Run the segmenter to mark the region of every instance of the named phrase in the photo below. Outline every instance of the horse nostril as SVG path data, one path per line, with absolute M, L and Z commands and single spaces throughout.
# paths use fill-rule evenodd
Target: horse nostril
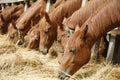
M 70 75 L 65 73 L 65 72 L 60 72 L 58 73 L 58 80 L 69 80 L 70 79 L 70 80 L 72 79 L 72 80 L 78 80 L 78 79 L 72 78 L 70 77 Z M 71 79 L 70 78 L 71 78 Z
M 71 77 L 67 75 L 63 72 L 58 72 L 58 80 L 69 80 L 70 78 Z
M 62 62 L 58 61 L 59 64 L 62 64 L 60 63 Z
M 10 39 L 14 39 L 14 36 L 10 36 Z

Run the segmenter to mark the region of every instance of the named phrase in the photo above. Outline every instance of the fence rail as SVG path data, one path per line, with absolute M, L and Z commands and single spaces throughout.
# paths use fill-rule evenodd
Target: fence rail
M 11 3 L 24 1 L 26 0 L 0 0 L 0 3 Z
M 120 35 L 120 29 L 115 29 L 109 32 L 107 33 L 110 34 L 115 34 Z

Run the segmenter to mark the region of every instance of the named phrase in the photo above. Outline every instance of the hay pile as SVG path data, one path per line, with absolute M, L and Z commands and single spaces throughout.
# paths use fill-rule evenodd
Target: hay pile
M 0 35 L 0 80 L 58 80 L 56 79 L 59 63 L 58 65 L 57 59 L 53 58 L 55 59 L 48 57 L 51 55 L 47 55 L 45 56 L 43 55 L 37 51 L 33 50 L 27 50 L 26 48 L 18 47 L 15 46 L 8 41 L 6 41 L 6 36 Z M 116 66 L 111 65 L 107 64 L 97 64 L 89 62 L 89 63 L 80 69 L 73 77 L 77 78 L 79 80 L 120 80 L 120 67 L 116 65 Z
M 120 66 L 116 65 L 115 66 L 108 64 L 98 64 L 90 63 L 86 65 L 79 70 L 74 76 L 75 77 L 81 80 L 120 80 Z

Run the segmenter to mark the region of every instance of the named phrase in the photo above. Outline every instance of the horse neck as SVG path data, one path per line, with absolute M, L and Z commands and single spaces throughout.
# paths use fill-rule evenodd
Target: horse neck
M 87 1 L 89 0 L 82 0 L 82 5 L 82 8 L 81 8 L 73 13 L 71 17 L 70 16 L 70 21 L 68 21 L 68 26 L 73 29 L 75 29 L 76 25 L 79 25 L 81 27 L 90 16 L 92 13 L 93 15 L 93 11 L 94 13 L 96 9 L 97 10 L 99 7 L 107 2 L 109 2 L 109 0 L 92 0 L 88 2 Z M 84 6 L 83 5 L 85 5 L 85 3 L 87 3 L 86 6 Z M 77 20 L 76 21 L 76 19 L 77 19 Z M 71 23 L 72 23 L 72 24 L 71 25 Z
M 68 0 L 66 1 L 62 4 L 60 5 L 56 8 L 50 13 L 51 15 L 51 19 L 52 17 L 53 21 L 57 21 L 55 22 L 60 26 L 62 26 L 62 22 L 65 16 L 67 18 L 72 15 L 73 12 L 77 10 L 81 7 L 81 0 Z M 74 6 L 74 7 L 73 8 L 73 6 Z
M 28 9 L 28 10 L 19 17 L 19 22 L 18 20 L 17 24 L 21 29 L 27 28 L 24 26 L 27 25 L 36 14 L 37 13 L 41 10 L 40 9 L 44 7 L 44 1 L 43 0 L 39 0 L 37 1 L 29 8 Z
M 109 31 L 119 26 L 120 24 L 120 15 L 119 17 L 120 11 L 120 4 L 119 6 L 120 1 L 114 0 L 112 1 L 104 7 L 103 8 L 99 10 L 99 12 L 90 17 L 84 25 L 86 25 L 87 23 L 88 27 L 87 39 L 89 43 L 88 43 L 91 48 L 92 46 L 97 40 L 98 39 L 102 36 L 103 36 Z
M 62 8 L 55 8 L 50 14 L 50 19 L 53 23 L 57 25 L 58 23 L 58 25 L 62 24 L 62 20 L 64 19 L 62 19 L 64 12 L 62 15 Z
M 4 17 L 5 21 L 9 21 L 7 20 L 11 19 L 11 16 L 15 11 L 17 7 L 18 6 L 11 6 L 13 7 L 9 7 L 2 12 L 1 14 L 5 16 Z

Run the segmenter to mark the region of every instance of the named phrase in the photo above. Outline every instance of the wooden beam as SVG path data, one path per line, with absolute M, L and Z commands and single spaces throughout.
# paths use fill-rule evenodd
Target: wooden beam
M 120 35 L 117 35 L 116 38 L 115 47 L 113 57 L 113 62 L 112 60 L 113 64 L 120 64 Z
M 120 27 L 117 28 L 109 32 L 110 35 L 111 33 L 111 39 L 110 39 L 108 51 L 106 60 L 108 63 L 111 62 L 114 64 L 120 64 Z
M 24 1 L 25 0 L 0 0 L 0 3 L 11 3 Z
M 107 33 L 110 34 L 116 34 L 120 35 L 120 29 L 115 29 L 109 32 Z

